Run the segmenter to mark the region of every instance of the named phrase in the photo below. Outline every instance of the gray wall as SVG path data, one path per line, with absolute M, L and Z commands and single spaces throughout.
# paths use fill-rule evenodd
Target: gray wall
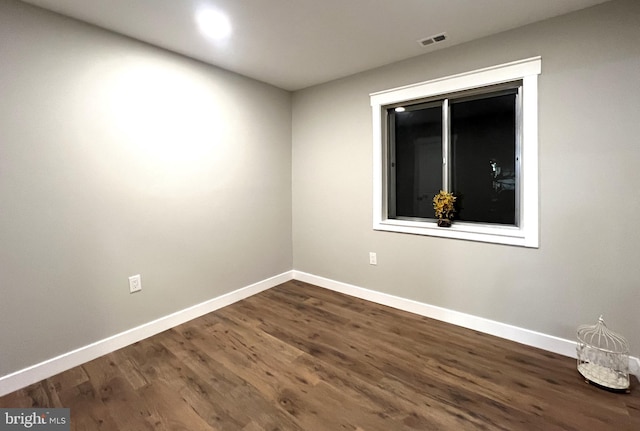
M 0 376 L 291 269 L 291 97 L 289 93 L 12 0 L 1 0 L 0 5 Z M 127 276 L 142 274 L 143 292 L 129 295 Z
M 568 339 L 574 339 L 577 325 L 595 322 L 601 312 L 610 327 L 629 337 L 634 355 L 640 355 L 640 228 L 636 225 L 640 211 L 640 1 L 630 0 L 613 2 L 420 57 L 295 93 L 293 100 L 293 219 L 294 269 Z M 530 57 L 542 55 L 542 73 L 539 78 L 540 248 L 535 249 L 372 231 L 372 137 L 369 93 Z M 368 251 L 378 252 L 378 266 L 368 265 Z

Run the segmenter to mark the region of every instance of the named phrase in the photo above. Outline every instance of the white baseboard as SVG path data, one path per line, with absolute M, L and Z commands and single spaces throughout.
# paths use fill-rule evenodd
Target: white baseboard
M 427 304 L 379 292 L 294 270 L 293 275 L 294 279 L 387 306 L 449 323 L 520 343 L 573 358 L 576 358 L 576 342 L 487 319 L 440 307 Z M 640 358 L 630 357 L 629 365 L 630 373 L 635 375 L 640 381 Z
M 570 357 L 576 358 L 576 343 L 572 341 L 494 321 L 471 315 L 355 286 L 299 271 L 292 270 L 223 295 L 166 316 L 26 368 L 0 378 L 0 396 L 2 396 L 114 351 L 246 298 L 290 280 L 295 279 L 362 299 L 489 334 Z M 630 372 L 640 379 L 640 358 L 630 357 Z
M 246 298 L 290 280 L 293 276 L 293 271 L 286 272 L 182 310 L 85 346 L 5 376 L 0 377 L 0 396 L 2 396 L 72 368 L 176 326 Z

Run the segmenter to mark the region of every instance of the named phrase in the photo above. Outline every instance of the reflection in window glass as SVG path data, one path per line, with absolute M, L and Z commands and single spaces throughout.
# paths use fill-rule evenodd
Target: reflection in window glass
M 516 204 L 516 95 L 515 90 L 508 94 L 478 98 L 470 100 L 452 100 L 450 105 L 451 141 L 451 188 L 458 198 L 458 210 L 457 219 L 463 221 L 506 224 L 512 225 L 516 224 L 515 218 Z

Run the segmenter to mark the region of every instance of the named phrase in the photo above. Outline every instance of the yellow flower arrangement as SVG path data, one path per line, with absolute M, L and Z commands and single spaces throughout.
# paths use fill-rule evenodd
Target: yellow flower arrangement
M 453 216 L 455 212 L 455 205 L 456 197 L 452 193 L 441 190 L 438 194 L 434 196 L 433 201 L 433 207 L 435 211 L 435 216 L 440 220 L 445 220 L 449 221 Z

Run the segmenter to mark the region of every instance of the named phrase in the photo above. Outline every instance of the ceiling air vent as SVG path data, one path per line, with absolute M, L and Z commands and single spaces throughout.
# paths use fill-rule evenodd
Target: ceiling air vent
M 432 36 L 418 40 L 417 42 L 420 46 L 424 47 L 446 40 L 446 33 L 436 35 Z

